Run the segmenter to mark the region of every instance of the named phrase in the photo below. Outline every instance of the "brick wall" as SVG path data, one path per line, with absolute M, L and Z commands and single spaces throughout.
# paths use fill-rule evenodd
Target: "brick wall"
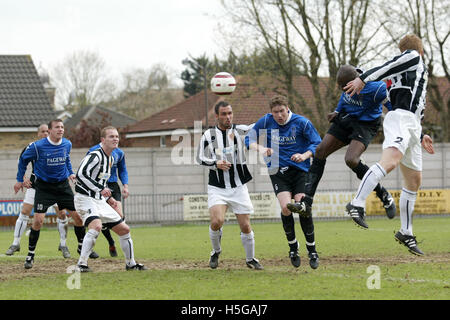
M 12 150 L 19 149 L 21 150 L 31 142 L 36 139 L 36 132 L 25 132 L 11 133 L 7 132 L 9 133 L 0 133 L 0 150 Z

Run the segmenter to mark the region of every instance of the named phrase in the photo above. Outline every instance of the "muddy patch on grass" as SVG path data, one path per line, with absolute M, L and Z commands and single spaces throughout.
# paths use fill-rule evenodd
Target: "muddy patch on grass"
M 7 257 L 0 259 L 0 281 L 15 280 L 19 280 L 24 278 L 37 277 L 54 274 L 66 274 L 70 267 L 76 265 L 77 260 L 73 259 L 54 259 L 36 260 L 32 269 L 25 270 L 21 260 L 8 261 Z M 387 265 L 393 265 L 413 263 L 420 264 L 443 263 L 450 264 L 450 253 L 442 253 L 438 254 L 428 254 L 422 257 L 408 256 L 367 257 L 355 256 L 328 256 L 320 257 L 320 266 L 333 265 L 350 265 L 354 264 Z M 180 261 L 160 260 L 141 260 L 137 261 L 146 265 L 151 270 L 210 270 L 208 261 L 192 261 L 184 260 Z M 125 262 L 121 259 L 100 258 L 88 261 L 93 273 L 125 272 Z M 261 264 L 267 269 L 289 268 L 301 271 L 304 266 L 309 264 L 307 258 L 302 256 L 302 266 L 298 269 L 292 268 L 288 257 L 281 257 L 265 259 L 260 259 Z M 227 259 L 225 258 L 220 260 L 219 269 L 226 270 L 247 270 L 244 259 Z

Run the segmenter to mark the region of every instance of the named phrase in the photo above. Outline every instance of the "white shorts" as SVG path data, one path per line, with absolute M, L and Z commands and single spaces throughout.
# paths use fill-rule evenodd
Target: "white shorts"
M 103 224 L 110 223 L 118 223 L 122 220 L 119 214 L 107 203 L 105 199 L 100 200 L 78 193 L 76 193 L 74 197 L 74 202 L 76 211 L 80 214 L 84 225 L 88 217 L 99 217 Z
M 245 184 L 234 188 L 219 188 L 214 186 L 208 185 L 208 208 L 211 208 L 212 206 L 222 204 L 227 205 L 234 214 L 252 214 L 254 210 L 249 194 L 247 186 Z
M 25 196 L 23 202 L 24 203 L 32 205 L 34 205 L 34 201 L 35 195 L 36 190 L 33 188 L 28 188 L 26 191 Z
M 396 110 L 388 112 L 385 117 L 383 124 L 383 130 L 385 138 L 383 145 L 383 149 L 394 147 L 400 151 L 403 155 L 401 163 L 407 167 L 416 171 L 422 171 L 422 150 L 420 138 L 422 130 L 420 121 L 415 114 L 409 111 L 401 109 L 396 109 Z

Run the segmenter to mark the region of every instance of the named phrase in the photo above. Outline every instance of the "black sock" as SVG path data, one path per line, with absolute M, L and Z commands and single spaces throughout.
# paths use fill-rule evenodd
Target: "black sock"
M 306 177 L 305 186 L 305 193 L 309 198 L 308 200 L 305 196 L 305 200 L 311 207 L 315 193 L 318 185 L 322 177 L 326 163 L 326 159 L 313 158 L 313 162 L 310 168 Z
M 307 243 L 306 247 L 307 245 L 308 252 L 316 252 L 315 243 L 314 226 L 312 217 L 305 218 L 305 217 L 300 216 L 300 224 L 305 237 Z
M 109 244 L 109 246 L 114 246 L 115 244 L 115 243 L 112 237 L 109 229 L 108 228 L 104 228 L 103 230 L 102 228 L 102 232 L 105 237 L 107 240 Z
M 359 161 L 358 165 L 354 168 L 352 168 L 352 171 L 357 175 L 358 179 L 362 180 L 364 176 L 369 169 L 369 167 L 361 161 Z M 378 183 L 374 190 L 376 192 L 378 199 L 379 197 L 382 201 L 382 197 L 385 191 L 385 189 Z
M 294 251 L 298 249 L 298 245 L 297 241 L 293 241 L 296 240 L 295 229 L 295 223 L 294 218 L 292 214 L 288 216 L 281 214 L 281 217 L 284 231 L 290 247 L 291 251 Z
M 40 232 L 40 230 L 35 230 L 32 228 L 30 229 L 29 242 L 29 249 L 28 256 L 34 257 L 34 252 L 36 248 L 37 243 L 39 238 Z
M 78 243 L 78 249 L 81 250 L 84 237 L 86 233 L 85 228 L 84 226 L 74 226 L 74 230 Z

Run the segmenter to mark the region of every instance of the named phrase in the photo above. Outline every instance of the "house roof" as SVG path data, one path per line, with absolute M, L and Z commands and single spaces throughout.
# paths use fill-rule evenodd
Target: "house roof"
M 237 124 L 249 124 L 255 122 L 265 114 L 270 112 L 269 107 L 269 100 L 276 94 L 287 94 L 279 81 L 264 77 L 249 79 L 237 76 L 237 86 L 232 95 L 218 96 L 208 90 L 208 125 L 211 126 L 216 122 L 213 107 L 219 100 L 225 100 L 232 105 L 234 116 L 233 122 Z M 157 132 L 178 129 L 194 129 L 194 121 L 202 121 L 203 129 L 205 125 L 205 97 L 203 91 L 167 109 L 140 121 L 129 127 L 127 132 L 131 134 Z M 319 118 L 325 119 L 327 114 L 320 114 L 315 99 L 311 82 L 304 75 L 293 78 L 294 91 L 299 93 L 301 98 L 296 99 L 292 106 L 294 111 L 307 117 L 316 125 Z M 337 106 L 330 103 L 327 94 L 328 78 L 320 78 L 318 84 L 321 93 L 323 105 L 331 112 Z M 438 77 L 438 85 L 442 95 L 449 94 L 450 82 L 444 77 Z M 436 111 L 429 102 L 427 108 L 428 118 L 436 121 Z
M 137 120 L 129 116 L 101 106 L 88 106 L 83 108 L 69 118 L 65 120 L 64 125 L 67 131 L 77 127 L 83 119 L 94 125 L 101 125 L 103 120 L 105 120 L 113 126 L 117 128 L 122 128 L 132 124 L 136 123 Z
M 0 127 L 7 128 L 24 128 L 31 127 L 35 128 L 43 123 L 47 123 L 56 116 L 54 111 L 51 106 L 49 99 L 30 55 L 0 55 Z
M 268 104 L 271 97 L 278 93 L 285 94 L 284 90 L 281 89 L 281 84 L 273 79 L 261 78 L 251 80 L 238 77 L 236 90 L 230 95 L 217 95 L 208 90 L 208 126 L 212 126 L 215 122 L 214 105 L 221 100 L 225 100 L 230 103 L 233 107 L 234 118 L 233 122 L 237 124 L 248 124 L 256 121 L 265 114 L 270 112 Z M 204 90 L 197 94 L 169 108 L 131 125 L 127 131 L 129 133 L 139 133 L 172 130 L 182 128 L 187 129 L 194 128 L 194 121 L 202 121 L 203 128 L 205 125 L 205 99 Z M 304 100 L 301 106 L 296 106 L 296 111 L 309 115 L 318 116 L 316 108 L 313 108 L 314 102 L 314 98 L 311 85 L 306 77 L 298 77 L 294 79 L 294 87 L 301 92 Z M 324 93 L 326 89 L 326 82 L 324 80 L 320 82 L 320 89 Z

